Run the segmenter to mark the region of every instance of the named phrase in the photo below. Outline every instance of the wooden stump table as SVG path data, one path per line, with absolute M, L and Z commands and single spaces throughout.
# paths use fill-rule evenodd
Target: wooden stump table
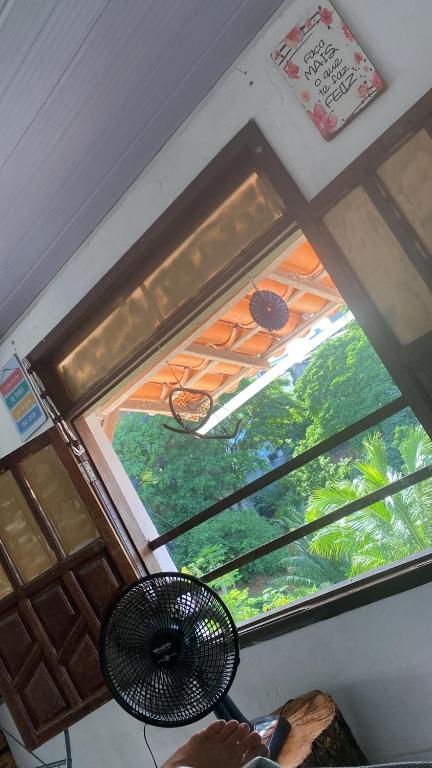
M 334 700 L 328 695 L 319 691 L 312 691 L 287 702 L 277 713 L 289 721 L 291 728 L 277 760 L 283 768 L 311 768 L 331 766 L 348 766 L 367 765 L 367 759 L 357 743 L 350 729 L 346 723 Z

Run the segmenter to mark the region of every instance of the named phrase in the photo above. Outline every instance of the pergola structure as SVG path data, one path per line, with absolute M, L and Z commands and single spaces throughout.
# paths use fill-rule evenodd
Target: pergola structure
M 269 369 L 271 360 L 284 354 L 288 343 L 307 334 L 312 326 L 323 317 L 335 314 L 343 303 L 343 299 L 309 243 L 302 235 L 267 265 L 254 281 L 254 285 L 250 282 L 190 335 L 168 358 L 161 357 L 157 362 L 131 379 L 103 404 L 97 412 L 107 436 L 112 440 L 119 415 L 123 412 L 140 412 L 148 414 L 170 414 L 168 400 L 171 390 L 179 386 L 192 387 L 211 393 L 214 401 L 223 393 L 235 390 L 242 379 Z M 255 323 L 249 310 L 249 301 L 255 286 L 259 289 L 273 291 L 282 297 L 289 306 L 288 321 L 280 331 L 268 332 Z

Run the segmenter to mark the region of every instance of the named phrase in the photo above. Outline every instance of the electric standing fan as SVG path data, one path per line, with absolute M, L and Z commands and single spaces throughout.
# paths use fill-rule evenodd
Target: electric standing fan
M 161 727 L 175 727 L 193 723 L 213 711 L 223 719 L 235 719 L 253 726 L 241 713 L 227 695 L 235 676 L 239 662 L 239 642 L 235 624 L 227 608 L 217 593 L 202 581 L 187 574 L 171 572 L 155 574 L 141 579 L 130 586 L 116 599 L 102 625 L 100 640 L 100 664 L 106 683 L 114 698 L 127 712 L 142 722 Z M 282 734 L 277 728 L 269 746 L 271 755 L 275 758 Z M 284 736 L 288 725 L 284 720 L 281 724 Z

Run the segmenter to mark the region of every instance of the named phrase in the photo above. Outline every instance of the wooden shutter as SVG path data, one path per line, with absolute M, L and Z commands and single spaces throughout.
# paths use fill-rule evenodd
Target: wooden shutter
M 0 690 L 27 746 L 33 748 L 65 729 L 110 698 L 99 670 L 98 643 L 101 620 L 112 601 L 130 581 L 140 575 L 140 568 L 124 547 L 119 535 L 82 473 L 56 427 L 0 462 Z
M 432 122 L 428 114 L 426 120 L 412 128 L 405 138 L 383 156 L 376 158 L 364 172 L 358 175 L 357 183 L 324 212 L 322 223 L 332 239 L 334 253 L 340 252 L 350 265 L 355 279 L 366 292 L 381 325 L 381 332 L 392 338 L 399 364 L 411 392 L 416 392 L 412 406 L 428 432 L 432 434 L 432 356 L 432 127 Z

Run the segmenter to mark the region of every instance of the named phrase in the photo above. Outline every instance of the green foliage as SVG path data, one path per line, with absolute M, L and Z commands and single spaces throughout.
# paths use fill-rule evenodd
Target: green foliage
M 376 568 L 432 546 L 432 481 L 426 480 L 399 493 L 367 507 L 363 510 L 325 528 L 313 535 L 309 551 L 331 561 L 340 561 L 343 557 L 351 563 L 351 576 Z M 308 521 L 312 521 L 405 475 L 432 463 L 432 444 L 422 427 L 400 428 L 397 435 L 400 471 L 395 470 L 389 463 L 387 451 L 382 434 L 375 432 L 363 441 L 364 460 L 355 463 L 359 473 L 353 482 L 342 482 L 315 490 L 310 497 L 307 516 Z
M 219 547 L 219 561 L 216 565 L 220 565 L 255 547 L 267 542 L 281 533 L 278 527 L 270 521 L 262 517 L 250 506 L 246 506 L 241 509 L 230 509 L 216 516 L 201 526 L 195 528 L 182 536 L 175 542 L 174 553 L 174 558 L 179 564 L 197 562 L 204 552 L 214 551 L 215 544 Z M 258 560 L 242 569 L 242 577 L 247 579 L 254 576 L 277 573 L 282 567 L 283 554 L 279 551 L 274 554 L 270 560 L 266 559 Z M 215 564 L 210 564 L 209 571 Z
M 177 435 L 163 428 L 163 424 L 174 421 L 159 415 L 150 417 L 136 413 L 128 413 L 121 420 L 116 430 L 113 444 L 144 505 L 160 531 L 164 532 L 205 508 L 218 499 L 244 484 L 245 476 L 259 467 L 260 461 L 258 456 L 241 451 L 229 441 L 217 440 L 202 441 L 186 435 Z
M 309 364 L 296 382 L 291 400 L 290 413 L 296 425 L 296 432 L 302 436 L 293 447 L 292 455 L 298 455 L 328 437 L 396 398 L 400 393 L 360 327 L 352 321 L 341 335 L 329 339 L 313 352 Z M 273 516 L 288 517 L 290 509 L 295 508 L 305 511 L 308 499 L 314 489 L 354 478 L 356 471 L 352 461 L 361 451 L 362 435 L 334 451 L 320 457 L 278 483 L 279 488 L 274 498 Z M 395 429 L 417 425 L 417 421 L 411 411 L 407 409 L 382 423 L 380 427 L 391 463 L 398 470 L 401 466 L 401 458 L 393 441 Z M 303 425 L 302 430 L 297 427 L 299 422 Z
M 360 327 L 353 321 L 346 328 L 343 334 L 328 340 L 313 353 L 310 363 L 295 385 L 296 395 L 302 403 L 302 408 L 309 414 L 310 424 L 307 428 L 304 440 L 299 443 L 297 452 L 300 452 L 351 424 L 399 396 L 399 391 Z M 416 424 L 415 417 L 409 412 L 388 419 L 383 425 L 382 429 L 387 445 L 391 446 L 395 427 L 403 422 L 408 426 Z M 361 437 L 347 445 L 347 456 L 352 455 L 361 443 Z M 400 458 L 395 450 L 389 449 L 389 456 L 394 464 Z
M 239 572 L 236 570 L 212 582 L 211 586 L 218 592 L 237 623 L 252 618 L 258 614 L 282 607 L 295 600 L 316 591 L 315 585 L 308 587 L 299 586 L 294 591 L 290 591 L 288 587 L 282 583 L 278 586 L 264 588 L 261 595 L 251 597 L 249 587 L 238 587 Z M 182 568 L 182 572 L 191 574 L 199 578 L 219 564 L 218 559 L 222 554 L 218 546 L 205 550 L 196 562 Z

